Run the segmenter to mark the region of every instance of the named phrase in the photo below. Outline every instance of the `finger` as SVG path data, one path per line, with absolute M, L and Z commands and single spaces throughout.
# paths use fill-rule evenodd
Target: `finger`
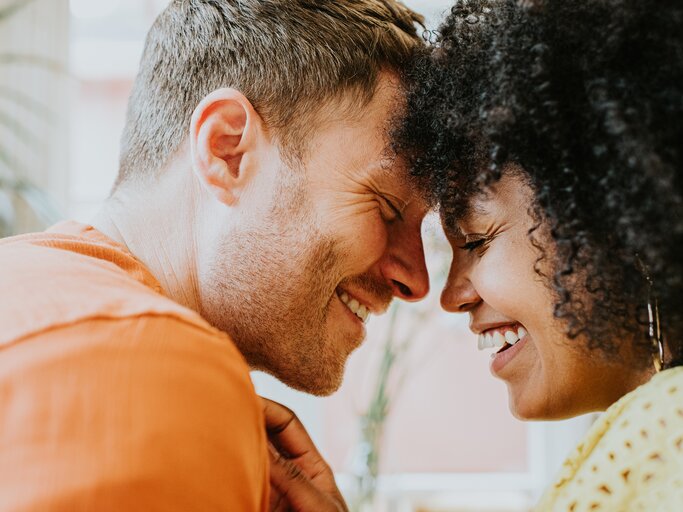
M 271 486 L 282 499 L 278 505 L 286 504 L 292 510 L 299 512 L 338 512 L 345 509 L 316 487 L 299 467 L 290 460 L 281 456 L 278 451 L 271 446 L 269 450 L 270 466 L 270 480 Z
M 278 489 L 271 484 L 270 488 L 269 497 L 269 512 L 285 512 L 287 509 L 286 501 L 283 496 Z
M 305 428 L 294 412 L 282 405 L 268 399 L 261 397 L 266 424 L 266 429 L 269 437 L 276 441 L 278 448 L 288 454 L 290 458 L 298 458 L 307 455 L 322 460 L 322 458 Z
M 294 413 L 287 408 L 275 402 L 262 398 L 269 440 L 275 447 L 275 456 L 287 458 L 291 464 L 290 470 L 303 472 L 317 488 L 329 495 L 340 496 L 332 470 L 318 451 L 303 425 Z

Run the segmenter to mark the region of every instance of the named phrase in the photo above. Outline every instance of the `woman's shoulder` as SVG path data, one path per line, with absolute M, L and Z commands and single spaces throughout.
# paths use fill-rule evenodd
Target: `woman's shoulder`
M 652 379 L 624 397 L 605 412 L 605 420 L 610 422 L 610 427 L 606 434 L 612 443 L 621 443 L 627 451 L 631 446 L 652 447 L 662 443 L 671 436 L 675 437 L 673 446 L 668 447 L 675 450 L 679 458 L 683 458 L 683 367 L 677 367 L 655 374 Z
M 559 479 L 548 491 L 539 505 L 538 510 L 671 510 L 666 506 L 683 501 L 683 436 L 683 368 L 674 368 L 655 375 L 650 381 L 623 397 L 609 408 L 596 422 L 566 463 Z

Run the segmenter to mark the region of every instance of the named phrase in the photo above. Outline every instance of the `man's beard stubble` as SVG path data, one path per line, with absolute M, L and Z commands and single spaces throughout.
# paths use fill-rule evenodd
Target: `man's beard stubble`
M 266 227 L 241 231 L 224 241 L 221 255 L 212 267 L 202 286 L 202 316 L 215 327 L 229 334 L 252 368 L 269 372 L 288 385 L 309 393 L 324 395 L 335 391 L 341 383 L 347 354 L 340 354 L 326 326 L 330 306 L 340 279 L 338 257 L 335 253 L 334 242 L 320 233 L 302 213 L 285 208 L 282 204 L 272 212 Z
M 282 184 L 277 194 L 278 199 L 261 227 L 244 229 L 223 240 L 219 253 L 200 284 L 202 292 L 202 316 L 215 327 L 227 333 L 253 369 L 266 371 L 293 388 L 316 395 L 328 395 L 337 390 L 341 384 L 347 358 L 356 345 L 345 338 L 345 332 L 328 332 L 327 322 L 338 285 L 352 285 L 369 293 L 383 304 L 388 304 L 394 296 L 389 286 L 368 275 L 361 275 L 343 279 L 341 263 L 345 256 L 333 238 L 324 235 L 314 223 L 312 209 L 303 192 L 303 184 L 291 182 Z

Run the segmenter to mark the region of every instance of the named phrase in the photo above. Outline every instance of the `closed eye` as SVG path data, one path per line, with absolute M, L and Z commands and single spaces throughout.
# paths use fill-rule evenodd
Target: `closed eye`
M 381 198 L 387 206 L 390 211 L 391 209 L 392 216 L 387 220 L 392 221 L 396 220 L 403 221 L 402 211 L 390 200 L 383 196 Z
M 471 252 L 476 249 L 482 247 L 489 239 L 489 237 L 482 235 L 465 235 L 465 243 L 457 248 Z

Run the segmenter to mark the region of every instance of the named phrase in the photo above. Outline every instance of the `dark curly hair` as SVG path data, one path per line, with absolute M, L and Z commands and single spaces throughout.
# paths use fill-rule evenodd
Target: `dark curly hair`
M 512 163 L 522 170 L 537 199 L 529 214 L 547 227 L 554 243 L 550 274 L 544 276 L 556 294 L 555 315 L 565 322 L 570 339 L 585 334 L 589 349 L 598 349 L 609 358 L 614 356 L 623 342 L 630 339 L 642 354 L 653 351 L 643 317 L 649 290 L 639 260 L 645 265 L 654 284 L 654 293 L 659 301 L 669 354 L 668 366 L 683 364 L 683 171 L 680 152 L 683 148 L 683 3 L 679 0 L 547 0 L 543 1 L 459 0 L 437 33 L 430 53 L 417 59 L 408 79 L 413 85 L 408 97 L 406 118 L 396 134 L 396 149 L 406 155 L 416 176 L 427 184 L 448 228 L 465 215 L 471 199 L 497 181 Z M 540 262 L 549 252 L 534 229 L 529 235 L 541 252 L 536 272 L 542 273 Z

